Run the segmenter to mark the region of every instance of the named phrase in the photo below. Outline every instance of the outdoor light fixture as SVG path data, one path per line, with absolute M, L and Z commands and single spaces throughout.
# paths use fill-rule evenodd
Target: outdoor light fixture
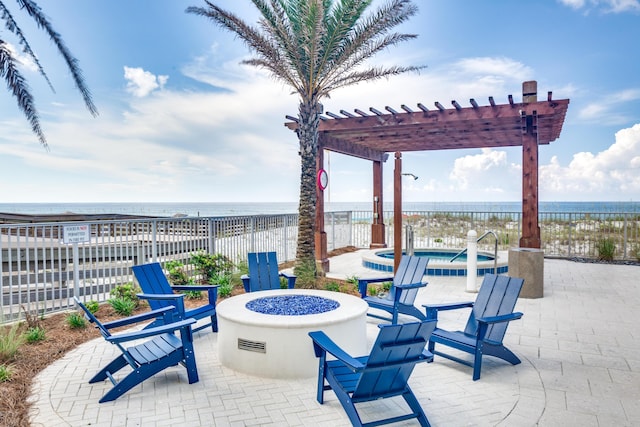
M 403 176 L 409 176 L 413 178 L 415 180 L 419 179 L 418 178 L 418 176 L 417 176 L 412 173 L 402 173 Z

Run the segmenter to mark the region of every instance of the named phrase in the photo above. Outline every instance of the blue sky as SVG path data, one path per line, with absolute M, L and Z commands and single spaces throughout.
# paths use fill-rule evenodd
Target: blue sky
M 51 150 L 43 149 L 4 86 L 0 103 L 0 201 L 5 202 L 288 202 L 298 200 L 300 167 L 295 134 L 284 127 L 285 115 L 297 115 L 298 99 L 290 90 L 261 71 L 238 63 L 249 54 L 241 42 L 206 19 L 183 12 L 189 5 L 204 6 L 202 0 L 42 0 L 38 2 L 78 59 L 100 113 L 96 119 L 87 112 L 60 58 L 47 38 L 19 11 L 12 0 L 4 0 L 19 21 L 55 88 L 54 94 L 27 62 L 22 69 L 34 94 Z M 639 201 L 640 193 L 640 0 L 533 0 L 529 1 L 415 0 L 421 11 L 400 29 L 420 37 L 375 57 L 369 64 L 427 65 L 423 72 L 338 90 L 323 103 L 328 111 L 423 105 L 432 106 L 436 100 L 448 107 L 453 98 L 466 107 L 472 97 L 485 106 L 492 95 L 498 103 L 506 103 L 509 93 L 520 103 L 523 81 L 538 80 L 539 100 L 552 90 L 554 99 L 571 99 L 561 138 L 540 148 L 540 201 Z M 507 149 L 404 153 L 403 169 L 420 177 L 404 181 L 403 197 L 406 202 L 459 201 L 521 201 L 521 148 Z M 331 153 L 325 159 L 330 183 L 325 197 L 332 202 L 367 201 L 373 196 L 371 163 Z M 248 0 L 213 0 L 254 24 L 258 16 Z M 384 166 L 385 200 L 392 200 L 393 156 Z M 0 38 L 15 43 L 10 34 L 2 28 Z

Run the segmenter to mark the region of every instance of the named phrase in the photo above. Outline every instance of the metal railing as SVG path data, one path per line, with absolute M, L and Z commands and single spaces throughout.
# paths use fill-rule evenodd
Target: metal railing
M 490 234 L 495 238 L 494 251 L 494 274 L 497 274 L 498 249 L 498 238 L 497 234 L 493 231 L 487 231 L 476 240 L 477 244 Z M 468 251 L 468 247 L 466 247 L 460 251 L 452 257 L 449 261 L 452 262 L 462 255 Z
M 77 264 L 73 262 L 73 249 L 61 242 L 64 223 L 0 224 L 0 323 L 18 318 L 26 311 L 39 314 L 67 309 L 77 283 L 79 296 L 100 301 L 106 300 L 112 287 L 132 281 L 131 266 L 152 261 L 165 262 L 171 260 L 182 261 L 191 274 L 190 256 L 200 251 L 225 255 L 236 264 L 246 259 L 247 252 L 276 251 L 280 263 L 295 259 L 298 214 L 195 218 L 169 218 L 97 221 L 89 222 L 91 238 L 89 243 L 79 244 Z M 597 258 L 599 254 L 599 245 L 606 240 L 614 245 L 616 259 L 633 260 L 640 258 L 640 213 L 540 213 L 541 235 L 545 256 Z M 521 227 L 521 214 L 517 212 L 404 212 L 402 225 L 409 225 L 415 248 L 465 248 L 468 229 L 493 230 L 499 250 L 507 250 L 518 245 Z M 349 246 L 368 248 L 371 243 L 371 226 L 373 215 L 370 211 L 346 211 L 325 214 L 325 227 L 329 250 Z M 393 217 L 391 212 L 385 212 L 386 243 L 393 242 Z M 492 250 L 480 241 L 478 250 Z
M 131 266 L 149 262 L 181 261 L 188 273 L 193 274 L 190 257 L 199 252 L 224 255 L 235 264 L 245 261 L 248 252 L 276 251 L 279 262 L 295 260 L 297 238 L 298 214 L 280 215 L 197 218 L 169 218 L 61 223 L 17 224 L 0 224 L 0 323 L 21 317 L 25 312 L 38 314 L 68 309 L 72 295 L 104 302 L 115 286 L 133 281 Z M 326 214 L 325 219 L 329 250 L 351 245 L 351 212 L 335 212 Z M 77 251 L 62 242 L 64 226 L 88 224 L 90 228 L 90 242 L 77 244 Z M 73 262 L 76 251 L 77 261 Z
M 629 213 L 545 212 L 539 214 L 539 224 L 541 231 L 542 248 L 546 256 L 568 258 L 598 258 L 600 245 L 604 242 L 609 242 L 615 247 L 614 260 L 637 260 L 640 255 L 640 213 Z M 518 246 L 522 228 L 522 214 L 518 212 L 407 211 L 403 213 L 403 239 L 405 239 L 404 227 L 410 224 L 414 235 L 414 248 L 446 248 L 460 249 L 466 246 L 466 235 L 469 229 L 482 230 L 493 230 L 498 237 L 498 246 L 501 251 Z M 353 211 L 353 244 L 358 247 L 369 247 L 371 243 L 371 211 Z M 385 211 L 383 216 L 387 243 L 392 245 L 394 233 L 393 211 Z M 493 249 L 489 244 L 479 244 L 478 250 L 490 251 Z

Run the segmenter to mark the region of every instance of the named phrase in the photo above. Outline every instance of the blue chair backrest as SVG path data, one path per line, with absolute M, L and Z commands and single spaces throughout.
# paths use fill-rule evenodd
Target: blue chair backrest
M 136 279 L 144 294 L 160 294 L 165 295 L 174 293 L 168 280 L 160 264 L 156 262 L 157 263 L 152 263 L 133 266 L 132 269 Z M 163 308 L 167 306 L 172 305 L 171 301 L 151 300 L 151 298 L 148 302 L 152 310 Z
M 464 332 L 475 337 L 478 326 L 477 318 L 502 315 L 513 313 L 518 297 L 524 282 L 522 278 L 514 278 L 507 276 L 490 274 L 486 274 L 484 278 L 466 326 Z M 502 322 L 489 326 L 485 339 L 491 341 L 501 344 L 509 322 Z
M 378 396 L 384 396 L 391 393 L 400 392 L 405 389 L 408 380 L 416 364 L 424 360 L 423 352 L 436 324 L 436 320 L 392 325 L 380 325 L 380 331 L 371 351 L 364 369 L 352 396 L 353 400 Z
M 427 265 L 429 261 L 429 257 L 413 256 L 403 255 L 397 270 L 394 275 L 393 285 L 387 297 L 389 300 L 393 301 L 395 297 L 396 286 L 413 284 L 421 282 L 426 272 Z M 400 304 L 413 305 L 418 291 L 417 287 L 416 289 L 405 290 L 402 294 L 400 300 Z
M 281 289 L 276 252 L 260 252 L 258 253 L 248 253 L 248 261 L 250 288 L 251 292 L 264 290 Z

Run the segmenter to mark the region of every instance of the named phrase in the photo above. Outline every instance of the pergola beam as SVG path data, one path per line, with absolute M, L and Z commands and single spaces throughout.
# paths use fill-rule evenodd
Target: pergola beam
M 550 91 L 544 101 L 537 102 L 537 82 L 523 82 L 522 103 L 515 103 L 513 95 L 508 95 L 506 104 L 497 104 L 493 96 L 488 97 L 489 105 L 480 106 L 474 98 L 469 99 L 471 107 L 464 107 L 455 100 L 451 101 L 452 108 L 445 108 L 440 102 L 435 102 L 436 110 L 430 110 L 421 103 L 417 104 L 418 112 L 402 104 L 402 112 L 386 106 L 386 113 L 372 107 L 366 112 L 355 108 L 355 114 L 340 109 L 340 114 L 326 113 L 331 119 L 322 116 L 319 125 L 319 148 L 342 153 L 374 162 L 374 199 L 382 200 L 381 185 L 381 163 L 386 161 L 389 153 L 396 153 L 397 170 L 401 170 L 401 152 L 418 151 L 523 146 L 523 234 L 520 243 L 521 247 L 540 248 L 540 234 L 538 223 L 538 146 L 556 140 L 562 129 L 569 103 L 569 99 L 553 100 Z M 290 121 L 284 125 L 295 131 L 298 127 L 298 118 L 287 116 Z M 383 235 L 375 242 L 375 246 L 384 246 Z M 380 237 L 382 228 L 374 222 L 373 226 L 378 226 L 374 234 Z M 397 172 L 394 176 L 394 186 L 398 183 Z M 381 208 L 380 204 L 374 204 L 374 208 Z

